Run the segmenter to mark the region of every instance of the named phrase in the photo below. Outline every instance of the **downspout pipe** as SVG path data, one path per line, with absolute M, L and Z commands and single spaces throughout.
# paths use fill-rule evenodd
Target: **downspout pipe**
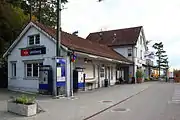
M 135 57 L 134 52 L 134 46 L 132 44 L 132 55 L 133 67 L 133 78 L 135 75 L 134 71 L 135 73 L 135 59 L 134 55 Z

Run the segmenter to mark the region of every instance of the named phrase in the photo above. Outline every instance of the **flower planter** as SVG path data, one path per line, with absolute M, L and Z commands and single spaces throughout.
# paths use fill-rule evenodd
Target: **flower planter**
M 137 78 L 137 83 L 142 83 L 142 78 Z
M 12 101 L 8 101 L 7 105 L 7 109 L 9 113 L 10 112 L 25 116 L 31 116 L 36 115 L 37 111 L 37 104 L 36 103 L 27 105 L 23 104 L 16 103 Z
M 175 77 L 174 80 L 175 82 L 179 83 L 180 81 L 180 77 Z
M 142 83 L 143 79 L 144 73 L 142 69 L 137 69 L 136 73 L 137 83 Z

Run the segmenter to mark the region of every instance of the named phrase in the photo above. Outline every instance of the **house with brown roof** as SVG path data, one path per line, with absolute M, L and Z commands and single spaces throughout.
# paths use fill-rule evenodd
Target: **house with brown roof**
M 60 41 L 56 39 L 56 30 L 37 22 L 31 22 L 26 26 L 25 27 L 17 38 L 5 53 L 4 56 L 8 58 L 8 89 L 17 91 L 44 92 L 53 94 L 52 93 L 54 87 L 60 88 L 60 93 L 69 96 L 73 93 L 71 92 L 81 89 L 86 90 L 110 85 L 114 85 L 116 81 L 116 67 L 123 65 L 129 65 L 133 63 L 125 57 L 106 45 L 84 39 L 75 35 L 70 34 L 66 32 L 61 31 L 61 46 L 58 47 L 61 48 L 61 56 L 59 57 L 56 56 L 56 43 Z
M 147 50 L 146 40 L 143 28 L 142 26 L 137 26 L 139 27 L 135 27 L 120 29 L 112 30 L 97 32 L 91 33 L 87 36 L 87 40 L 88 39 L 91 41 L 97 42 L 97 43 L 106 45 L 114 50 L 128 59 L 133 62 L 133 64 L 132 66 L 126 66 L 123 68 L 120 69 L 120 71 L 124 71 L 123 73 L 120 73 L 119 77 L 120 76 L 125 76 L 123 75 L 127 72 L 129 73 L 130 77 L 135 77 L 136 79 L 136 73 L 137 69 L 143 69 L 145 73 L 148 73 L 146 67 L 146 60 L 145 55 L 148 49 Z M 125 67 L 127 70 L 127 67 L 128 67 L 128 71 L 125 71 L 124 70 Z

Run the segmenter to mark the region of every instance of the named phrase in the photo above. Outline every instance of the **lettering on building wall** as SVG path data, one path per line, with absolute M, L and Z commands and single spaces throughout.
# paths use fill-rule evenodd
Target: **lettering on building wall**
M 26 56 L 35 55 L 46 54 L 46 47 L 42 47 L 40 48 L 36 48 L 22 49 L 21 52 L 21 56 Z

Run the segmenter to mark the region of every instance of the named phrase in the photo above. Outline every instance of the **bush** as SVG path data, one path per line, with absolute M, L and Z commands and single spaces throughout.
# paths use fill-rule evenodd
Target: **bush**
M 145 81 L 150 81 L 152 79 L 148 78 L 145 78 Z
M 143 78 L 144 73 L 143 72 L 141 69 L 138 69 L 136 73 L 136 78 Z
M 15 98 L 14 102 L 16 103 L 28 105 L 36 103 L 35 102 L 35 97 L 28 97 L 24 95 L 20 95 L 22 96 Z

